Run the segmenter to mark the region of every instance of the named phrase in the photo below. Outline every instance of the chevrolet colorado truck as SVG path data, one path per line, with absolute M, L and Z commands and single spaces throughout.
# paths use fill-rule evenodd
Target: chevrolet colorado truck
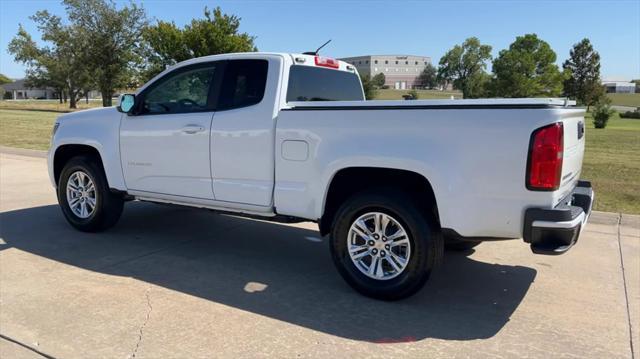
M 340 274 L 357 292 L 387 301 L 407 297 L 419 290 L 443 257 L 444 247 L 466 251 L 483 241 L 522 238 L 537 254 L 562 254 L 575 245 L 591 211 L 594 195 L 589 182 L 580 180 L 585 140 L 584 112 L 563 99 L 418 100 L 414 101 L 366 101 L 356 68 L 344 62 L 311 54 L 243 53 L 195 58 L 170 67 L 132 94 L 121 95 L 119 106 L 65 114 L 56 121 L 48 157 L 49 173 L 63 213 L 70 225 L 82 231 L 93 232 L 109 228 L 118 221 L 126 201 L 134 200 L 190 206 L 278 221 L 314 221 L 323 237 L 328 233 L 332 258 Z

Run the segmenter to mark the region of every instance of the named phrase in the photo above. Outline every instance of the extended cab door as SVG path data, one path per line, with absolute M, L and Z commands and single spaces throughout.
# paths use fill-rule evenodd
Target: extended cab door
M 259 59 L 227 60 L 216 113 L 213 119 L 211 142 L 211 165 L 213 177 L 213 188 L 216 200 L 262 206 L 271 206 L 274 181 L 274 142 L 275 120 L 277 115 L 276 102 L 278 95 L 278 87 L 282 71 L 282 60 L 279 56 Z
M 134 115 L 124 115 L 121 123 L 120 137 L 121 162 L 127 189 L 133 191 L 207 199 L 214 199 L 212 188 L 210 161 L 210 136 L 211 122 L 214 115 L 216 86 L 221 82 L 220 63 L 213 62 L 182 67 L 167 74 L 153 83 L 137 96 Z

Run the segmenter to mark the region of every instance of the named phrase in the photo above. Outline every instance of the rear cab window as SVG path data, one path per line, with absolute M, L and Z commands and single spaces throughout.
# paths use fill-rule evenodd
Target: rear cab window
M 290 69 L 289 79 L 287 93 L 287 102 L 300 101 L 361 101 L 365 99 L 359 78 L 356 73 L 318 67 L 299 65 L 292 65 Z

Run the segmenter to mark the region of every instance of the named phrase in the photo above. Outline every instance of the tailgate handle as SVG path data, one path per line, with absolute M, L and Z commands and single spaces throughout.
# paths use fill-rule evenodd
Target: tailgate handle
M 585 130 L 584 126 L 584 122 L 580 121 L 577 125 L 578 127 L 577 136 L 578 134 L 578 139 L 580 139 L 584 136 Z

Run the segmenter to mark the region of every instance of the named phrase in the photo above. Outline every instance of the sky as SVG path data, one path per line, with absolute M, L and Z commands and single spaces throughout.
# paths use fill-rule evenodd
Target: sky
M 435 65 L 447 50 L 471 36 L 478 37 L 482 43 L 492 45 L 494 57 L 518 36 L 528 33 L 535 33 L 550 44 L 558 56 L 558 66 L 568 57 L 570 48 L 586 36 L 601 55 L 602 79 L 628 80 L 640 78 L 640 0 L 584 1 L 394 1 L 337 1 L 325 0 L 303 1 L 264 1 L 135 0 L 144 6 L 150 19 L 172 21 L 181 26 L 196 18 L 202 18 L 204 7 L 220 6 L 224 12 L 242 17 L 240 30 L 256 37 L 256 45 L 260 51 L 279 52 L 295 52 L 312 51 L 329 39 L 333 41 L 320 53 L 333 57 L 382 54 L 405 54 L 429 56 Z M 41 38 L 29 17 L 39 10 L 45 10 L 64 17 L 64 9 L 59 0 L 0 0 L 0 72 L 12 78 L 21 78 L 24 74 L 24 66 L 17 64 L 7 52 L 7 45 L 16 33 L 21 23 L 36 40 Z M 119 6 L 129 2 L 115 1 Z

